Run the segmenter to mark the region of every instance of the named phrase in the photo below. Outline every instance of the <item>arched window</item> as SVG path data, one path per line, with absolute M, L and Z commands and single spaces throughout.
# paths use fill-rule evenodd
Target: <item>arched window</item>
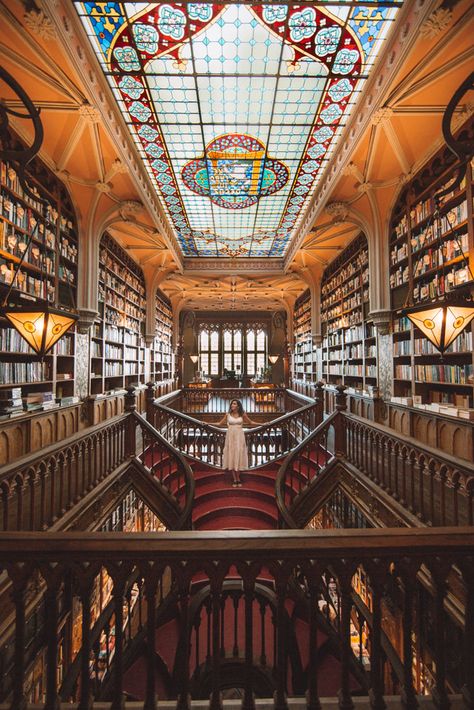
M 246 374 L 252 376 L 257 374 L 267 367 L 267 334 L 262 330 L 252 330 L 247 332 L 246 337 L 247 363 Z
M 199 338 L 199 354 L 200 370 L 207 375 L 215 376 L 219 376 L 219 335 L 217 330 L 208 330 L 204 329 L 200 331 Z
M 223 331 L 223 366 L 224 370 L 228 370 L 236 372 L 240 372 L 242 367 L 242 333 L 240 329 L 227 329 Z

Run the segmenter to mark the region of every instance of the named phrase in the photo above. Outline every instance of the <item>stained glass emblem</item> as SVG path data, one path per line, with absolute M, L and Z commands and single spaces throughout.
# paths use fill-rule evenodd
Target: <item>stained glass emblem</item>
M 99 60 L 185 256 L 283 256 L 299 226 L 344 127 L 402 3 L 397 0 L 384 0 L 380 5 L 326 0 L 311 5 L 168 2 L 98 2 L 73 0 Z

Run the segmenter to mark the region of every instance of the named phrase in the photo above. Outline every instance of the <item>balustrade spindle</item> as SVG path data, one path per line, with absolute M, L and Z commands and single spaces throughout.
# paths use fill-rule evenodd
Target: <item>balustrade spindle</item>
M 411 573 L 407 572 L 402 576 L 403 588 L 403 615 L 402 619 L 403 629 L 403 683 L 401 695 L 403 706 L 406 710 L 415 710 L 418 706 L 416 699 L 416 695 L 413 683 L 413 649 L 412 644 L 413 622 L 413 612 L 414 596 L 413 592 L 416 582 L 416 571 L 412 571 Z
M 277 668 L 276 673 L 276 689 L 274 697 L 274 706 L 275 710 L 288 710 L 286 691 L 287 662 L 286 651 L 286 615 L 285 604 L 287 588 L 287 577 L 284 571 L 280 569 L 275 580 L 275 588 L 277 600 L 276 619 L 277 636 L 276 661 Z
M 226 595 L 223 593 L 220 600 L 221 606 L 220 631 L 220 652 L 221 658 L 225 658 L 225 613 L 226 599 Z
M 200 661 L 200 634 L 201 614 L 201 610 L 199 610 L 196 616 L 194 624 L 195 638 L 195 675 L 199 677 Z
M 52 574 L 52 579 L 48 581 L 48 587 L 45 594 L 45 614 L 48 621 L 46 628 L 46 698 L 44 710 L 58 710 L 59 706 L 59 698 L 57 692 L 57 667 L 58 645 L 58 602 L 57 598 L 58 590 L 54 575 Z
M 28 472 L 29 503 L 29 513 L 28 530 L 33 531 L 35 528 L 35 520 L 36 498 L 36 489 L 37 475 L 35 469 L 30 469 Z
M 147 649 L 146 658 L 146 686 L 145 693 L 144 710 L 156 710 L 155 675 L 155 662 L 156 658 L 155 645 L 156 621 L 156 602 L 157 584 L 158 580 L 157 575 L 157 571 L 155 567 L 150 567 L 145 571 L 144 586 L 144 594 L 146 602 L 146 645 Z
M 26 699 L 24 695 L 25 658 L 26 644 L 26 620 L 25 616 L 26 596 L 26 578 L 11 568 L 9 571 L 13 581 L 13 589 L 12 596 L 15 608 L 15 630 L 14 653 L 13 678 L 13 690 L 11 706 L 11 710 L 26 710 Z
M 81 674 L 80 697 L 78 710 L 90 710 L 91 706 L 92 693 L 90 673 L 91 631 L 91 602 L 93 579 L 89 573 L 87 578 L 79 580 L 80 598 L 82 609 L 81 630 L 82 628 L 81 651 Z
M 190 592 L 188 580 L 183 580 L 180 591 L 180 607 L 181 629 L 184 634 L 183 655 L 180 661 L 181 668 L 180 677 L 180 685 L 177 706 L 177 710 L 188 710 L 190 707 L 189 682 L 189 665 L 190 643 L 189 614 L 189 598 Z
M 211 598 L 210 596 L 205 600 L 206 622 L 206 666 L 209 667 L 211 663 L 212 654 L 211 653 L 211 626 L 212 622 L 211 611 Z
M 44 531 L 47 527 L 46 520 L 46 501 L 47 497 L 46 484 L 47 474 L 44 463 L 40 467 L 40 472 L 39 476 L 40 484 L 40 510 L 39 529 Z
M 23 502 L 24 504 L 23 496 L 24 486 L 22 477 L 18 476 L 15 480 L 15 484 L 14 488 L 16 495 L 17 502 L 16 521 L 15 530 L 23 530 Z
M 434 629 L 435 641 L 434 658 L 436 666 L 436 674 L 435 685 L 432 692 L 433 700 L 435 707 L 439 710 L 448 710 L 450 706 L 446 685 L 446 651 L 445 620 L 444 601 L 447 591 L 447 587 L 445 577 L 445 571 L 441 565 L 431 570 L 435 588 L 434 601 Z
M 253 690 L 253 608 L 255 584 L 255 580 L 253 576 L 244 580 L 245 619 L 245 671 L 244 694 L 242 705 L 242 710 L 254 710 L 255 704 Z
M 111 710 L 123 710 L 123 651 L 124 639 L 123 628 L 124 622 L 123 613 L 124 591 L 126 581 L 129 575 L 124 569 L 112 570 L 113 584 L 113 592 L 112 592 L 114 607 L 115 627 L 114 666 L 113 685 Z
M 466 709 L 474 707 L 474 646 L 473 642 L 474 634 L 474 557 L 467 557 L 462 564 L 461 569 L 466 592 L 465 603 L 463 646 L 463 652 L 464 662 L 463 666 L 464 676 L 464 684 L 461 691 Z
M 234 658 L 239 658 L 238 631 L 238 618 L 239 598 L 239 594 L 235 592 L 232 596 L 233 609 L 234 613 L 233 626 L 234 638 L 232 654 Z
M 383 678 L 381 638 L 381 623 L 382 611 L 381 607 L 382 599 L 383 586 L 382 582 L 383 574 L 381 570 L 374 570 L 370 577 L 370 584 L 372 592 L 372 612 L 373 616 L 370 637 L 370 661 L 371 687 L 369 695 L 371 708 L 374 710 L 383 710 L 387 707 L 383 697 Z
M 222 704 L 220 688 L 220 614 L 221 608 L 220 597 L 222 589 L 222 579 L 216 575 L 211 581 L 212 628 L 212 657 L 211 684 L 212 688 L 210 700 L 209 710 L 222 710 Z
M 446 525 L 446 501 L 445 486 L 447 478 L 447 473 L 446 469 L 443 465 L 438 472 L 439 488 L 440 510 L 440 518 L 439 525 L 443 526 Z
M 309 623 L 309 636 L 308 640 L 309 646 L 308 676 L 307 683 L 307 710 L 320 710 L 321 706 L 318 691 L 318 646 L 317 642 L 318 626 L 318 610 L 319 584 L 320 576 L 315 568 L 309 570 L 309 581 L 308 579 L 310 612 Z
M 260 660 L 260 664 L 265 668 L 267 660 L 266 657 L 266 641 L 265 628 L 266 606 L 266 601 L 262 598 L 259 603 L 260 619 L 260 637 L 261 643 Z
M 350 688 L 350 660 L 352 652 L 351 647 L 351 630 L 350 626 L 351 622 L 352 596 L 351 581 L 352 575 L 348 570 L 344 570 L 339 576 L 339 586 L 340 590 L 339 605 L 340 614 L 341 656 L 341 687 L 339 693 L 339 710 L 352 710 L 354 706 L 351 695 Z

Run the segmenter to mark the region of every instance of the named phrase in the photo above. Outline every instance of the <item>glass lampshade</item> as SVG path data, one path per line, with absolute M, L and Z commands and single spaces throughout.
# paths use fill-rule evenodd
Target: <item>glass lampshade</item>
M 464 301 L 459 304 L 441 300 L 436 303 L 429 303 L 424 307 L 417 307 L 405 310 L 405 314 L 413 324 L 417 326 L 426 338 L 442 353 L 447 349 L 474 318 L 474 304 L 469 301 Z
M 44 356 L 55 344 L 74 324 L 77 319 L 76 314 L 54 308 L 46 303 L 37 303 L 30 306 L 12 306 L 3 308 L 3 314 L 17 331 L 35 351 L 39 356 Z

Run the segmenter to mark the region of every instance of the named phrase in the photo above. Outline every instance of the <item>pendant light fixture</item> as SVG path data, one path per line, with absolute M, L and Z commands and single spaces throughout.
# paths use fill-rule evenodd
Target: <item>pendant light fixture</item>
M 35 228 L 30 233 L 12 278 L 1 308 L 1 313 L 39 356 L 43 358 L 55 344 L 74 324 L 79 317 L 76 313 L 58 308 L 50 302 L 47 292 L 47 285 L 44 278 L 45 270 L 45 227 L 42 231 L 42 262 L 40 272 L 40 298 L 29 297 L 25 295 L 16 293 L 13 301 L 13 289 L 19 272 L 34 237 L 38 230 L 38 220 Z M 15 165 L 18 178 L 25 194 L 33 200 L 42 204 L 44 221 L 46 217 L 47 201 L 32 192 L 26 180 L 25 169 L 40 149 L 43 138 L 43 129 L 39 113 L 24 90 L 4 68 L 0 66 L 0 78 L 16 93 L 28 112 L 24 114 L 9 109 L 4 103 L 0 101 L 0 159 Z M 9 113 L 19 118 L 32 120 L 34 130 L 34 138 L 31 146 L 24 149 L 11 148 L 11 139 L 8 128 L 9 122 Z M 28 304 L 19 305 L 18 298 L 28 300 Z M 57 256 L 56 241 L 57 235 L 55 231 L 55 253 Z
M 442 129 L 444 137 L 449 148 L 458 158 L 458 172 L 453 182 L 434 196 L 435 208 L 433 215 L 433 226 L 436 231 L 435 243 L 442 260 L 442 283 L 437 279 L 437 293 L 435 298 L 417 305 L 412 305 L 403 309 L 402 313 L 413 323 L 442 355 L 463 331 L 474 320 L 474 304 L 468 289 L 464 284 L 454 290 L 446 290 L 447 281 L 445 277 L 445 249 L 442 241 L 440 207 L 441 198 L 457 189 L 466 173 L 467 166 L 474 153 L 474 141 L 455 141 L 451 131 L 451 120 L 457 105 L 466 92 L 474 87 L 474 72 L 461 85 L 450 100 L 443 117 Z M 468 259 L 464 253 L 461 242 L 449 219 L 449 214 L 445 214 L 449 229 L 443 237 L 452 236 L 456 242 L 470 277 L 471 287 L 474 281 L 474 276 L 470 268 Z M 407 299 L 413 300 L 411 292 Z

